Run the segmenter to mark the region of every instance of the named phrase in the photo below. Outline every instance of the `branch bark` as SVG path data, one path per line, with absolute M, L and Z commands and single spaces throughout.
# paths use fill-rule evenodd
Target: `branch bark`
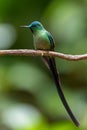
M 24 49 L 18 49 L 16 50 L 0 50 L 0 56 L 8 56 L 6 55 L 13 56 L 51 56 L 60 58 L 65 60 L 74 61 L 83 60 L 87 60 L 87 54 L 77 55 L 65 54 L 57 52 L 49 51 L 36 50 Z

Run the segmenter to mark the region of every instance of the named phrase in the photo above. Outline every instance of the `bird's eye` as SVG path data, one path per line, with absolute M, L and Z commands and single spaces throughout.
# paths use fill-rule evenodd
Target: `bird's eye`
M 36 27 L 35 23 L 32 27 Z

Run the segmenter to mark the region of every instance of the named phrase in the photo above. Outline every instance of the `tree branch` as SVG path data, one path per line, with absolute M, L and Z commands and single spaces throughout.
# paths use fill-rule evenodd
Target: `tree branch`
M 87 54 L 77 55 L 65 54 L 57 52 L 49 51 L 34 50 L 26 49 L 19 49 L 17 50 L 0 50 L 0 56 L 8 56 L 6 55 L 13 56 L 11 55 L 16 56 L 51 56 L 60 58 L 66 60 L 74 61 L 83 60 L 87 60 Z

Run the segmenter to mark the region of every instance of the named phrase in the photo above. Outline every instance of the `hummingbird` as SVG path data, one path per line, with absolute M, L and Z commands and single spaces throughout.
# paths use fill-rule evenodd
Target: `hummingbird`
M 38 50 L 53 51 L 54 51 L 55 45 L 55 43 L 53 37 L 50 32 L 47 31 L 39 21 L 35 21 L 30 24 L 29 25 L 21 26 L 22 27 L 30 28 L 31 31 L 33 35 L 33 40 L 35 49 Z M 53 77 L 58 93 L 61 100 L 65 108 L 71 119 L 76 126 L 79 126 L 79 122 L 78 121 L 74 115 L 68 104 L 64 94 L 62 90 L 60 80 L 59 73 L 57 72 L 56 61 L 55 63 L 55 58 L 51 56 L 42 56 L 42 58 L 46 65 L 50 71 Z

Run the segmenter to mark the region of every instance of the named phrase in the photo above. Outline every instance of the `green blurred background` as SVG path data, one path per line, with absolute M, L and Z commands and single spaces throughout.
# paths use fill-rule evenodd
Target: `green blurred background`
M 0 130 L 76 130 L 78 129 L 83 130 L 87 130 L 87 61 L 64 61 L 66 60 L 56 58 L 57 67 L 60 73 L 60 76 L 63 89 L 68 102 L 77 118 L 80 122 L 80 127 L 76 128 L 70 119 L 63 106 L 58 96 L 55 85 L 52 78 L 50 73 L 42 62 L 40 57 L 10 56 L 4 56 L 0 58 Z M 47 30 L 51 32 L 55 40 L 55 50 L 59 52 L 73 54 L 80 54 L 87 53 L 87 0 L 38 0 L 34 1 L 30 0 L 0 0 L 0 49 L 33 49 L 33 41 L 31 32 L 28 29 L 20 28 L 20 25 L 27 25 L 36 20 L 40 21 L 44 25 Z

